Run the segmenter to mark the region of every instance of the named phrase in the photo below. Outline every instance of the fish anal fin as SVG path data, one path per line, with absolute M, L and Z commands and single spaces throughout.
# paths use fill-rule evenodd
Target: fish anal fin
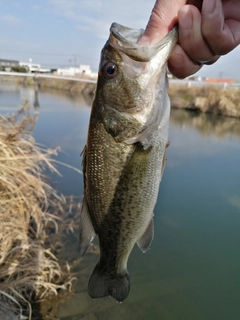
M 143 252 L 145 253 L 149 248 L 153 239 L 154 235 L 154 225 L 153 218 L 152 218 L 149 223 L 146 229 L 141 237 L 137 240 L 137 244 L 142 251 Z
M 116 275 L 115 277 L 105 274 L 101 272 L 100 263 L 98 263 L 95 268 L 90 278 L 88 286 L 88 290 L 89 296 L 93 299 L 98 299 L 110 296 L 112 296 L 116 301 L 121 303 L 125 299 L 126 299 L 129 293 L 130 289 L 130 279 L 127 270 L 125 275 Z
M 80 218 L 80 234 L 79 238 L 80 246 L 80 251 L 81 255 L 84 255 L 87 249 L 93 240 L 96 234 L 91 221 L 89 213 L 88 206 L 86 202 L 85 197 L 83 200 Z

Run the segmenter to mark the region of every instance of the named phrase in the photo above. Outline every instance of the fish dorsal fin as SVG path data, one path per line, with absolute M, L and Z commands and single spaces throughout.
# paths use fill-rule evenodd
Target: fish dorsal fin
M 80 251 L 81 255 L 84 255 L 87 249 L 93 240 L 96 234 L 91 221 L 89 213 L 88 206 L 86 202 L 85 197 L 83 200 L 81 212 L 80 221 L 80 235 L 79 239 L 80 243 Z
M 153 239 L 154 235 L 154 225 L 153 218 L 152 218 L 149 223 L 145 231 L 142 236 L 138 239 L 137 244 L 142 251 L 143 252 L 145 253 L 149 248 Z

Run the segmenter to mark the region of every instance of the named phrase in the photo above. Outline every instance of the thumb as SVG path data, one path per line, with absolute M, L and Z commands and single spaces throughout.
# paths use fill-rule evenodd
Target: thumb
M 138 45 L 153 45 L 155 44 L 165 37 L 166 34 L 177 24 L 178 18 L 178 12 L 181 7 L 186 4 L 187 0 L 157 0 L 155 4 L 153 9 L 145 31 L 143 37 L 139 40 Z

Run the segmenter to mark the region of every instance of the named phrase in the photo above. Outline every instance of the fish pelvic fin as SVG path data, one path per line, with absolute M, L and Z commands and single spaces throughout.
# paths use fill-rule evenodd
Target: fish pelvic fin
M 147 227 L 142 236 L 138 239 L 137 244 L 140 249 L 145 253 L 149 248 L 153 239 L 154 235 L 154 223 L 153 218 L 152 218 L 149 223 Z
M 85 253 L 87 249 L 93 240 L 96 234 L 91 221 L 89 213 L 88 206 L 84 197 L 82 204 L 82 206 L 80 218 L 80 234 L 79 238 L 80 246 L 80 254 L 83 256 Z
M 130 278 L 127 271 L 125 275 L 120 275 L 112 276 L 103 273 L 100 267 L 100 263 L 98 263 L 95 268 L 90 278 L 88 285 L 88 290 L 89 296 L 93 299 L 97 299 L 112 296 L 117 302 L 121 303 L 125 299 L 126 299 L 129 293 L 130 289 Z

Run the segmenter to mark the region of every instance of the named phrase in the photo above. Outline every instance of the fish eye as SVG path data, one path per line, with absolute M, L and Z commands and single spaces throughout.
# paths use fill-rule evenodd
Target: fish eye
M 115 63 L 111 62 L 110 62 L 106 64 L 103 71 L 105 78 L 109 79 L 113 79 L 117 74 L 117 65 Z

